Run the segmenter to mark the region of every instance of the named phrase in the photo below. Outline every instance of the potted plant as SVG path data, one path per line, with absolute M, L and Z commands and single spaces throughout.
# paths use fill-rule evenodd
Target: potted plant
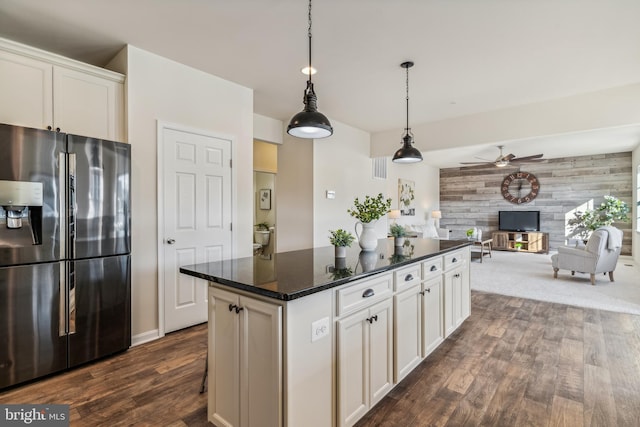
M 609 226 L 616 222 L 629 222 L 628 214 L 630 210 L 626 203 L 613 196 L 606 195 L 604 202 L 594 209 L 588 209 L 583 212 L 579 211 L 574 213 L 574 218 L 571 218 L 567 223 L 571 230 L 568 237 L 578 236 L 586 243 L 592 232 L 598 228 L 604 226 Z
M 391 203 L 391 198 L 385 199 L 381 192 L 375 197 L 365 196 L 364 202 L 360 202 L 358 197 L 355 198 L 353 208 L 346 211 L 358 220 L 356 224 L 356 233 L 361 248 L 366 251 L 375 249 L 377 245 L 377 239 L 374 228 L 376 221 L 385 215 L 390 211 Z M 362 233 L 358 235 L 357 226 L 358 224 L 362 225 Z
M 396 224 L 392 224 L 390 228 L 390 233 L 394 238 L 394 246 L 402 246 L 403 242 L 403 238 L 406 234 L 406 230 L 405 229 L 402 225 Z
M 474 229 L 473 228 L 469 228 L 471 229 L 466 230 L 466 235 L 469 240 L 471 240 L 473 237 L 474 233 Z
M 263 247 L 268 245 L 270 236 L 269 225 L 267 222 L 262 222 L 255 225 L 254 238 L 255 243 L 262 245 Z
M 330 235 L 329 239 L 331 244 L 335 247 L 335 258 L 342 258 L 346 257 L 346 247 L 350 247 L 354 240 L 354 236 L 349 232 L 342 229 L 338 229 L 334 231 L 330 229 Z
M 523 245 L 521 242 L 515 242 L 514 244 L 514 248 L 518 251 L 520 251 Z

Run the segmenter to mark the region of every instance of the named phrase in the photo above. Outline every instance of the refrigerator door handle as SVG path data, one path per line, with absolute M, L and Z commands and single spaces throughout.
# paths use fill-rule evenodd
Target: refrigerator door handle
M 70 335 L 76 333 L 76 315 L 77 311 L 76 302 L 76 291 L 75 268 L 75 263 L 71 262 L 69 264 L 69 269 L 68 280 L 69 284 L 68 288 L 69 316 L 68 332 Z
M 67 208 L 67 184 L 66 180 L 67 172 L 67 160 L 66 153 L 59 153 L 59 177 L 58 186 L 60 193 L 59 211 L 61 219 L 59 225 L 60 235 L 59 233 L 60 254 L 59 259 L 66 259 L 67 234 L 67 222 L 66 218 Z
M 68 257 L 72 259 L 75 258 L 75 238 L 76 216 L 76 153 L 68 153 L 68 185 L 69 197 L 67 214 L 68 220 L 69 252 Z
M 67 335 L 67 317 L 66 312 L 67 290 L 67 283 L 66 262 L 60 262 L 59 285 L 59 336 L 61 337 Z

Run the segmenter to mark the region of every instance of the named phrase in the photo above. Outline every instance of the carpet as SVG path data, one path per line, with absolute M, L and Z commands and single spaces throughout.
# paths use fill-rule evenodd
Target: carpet
M 485 292 L 583 307 L 640 315 L 640 270 L 630 257 L 620 257 L 614 273 L 615 282 L 610 282 L 608 275 L 596 275 L 596 286 L 591 286 L 589 274 L 577 273 L 573 277 L 569 270 L 559 270 L 557 279 L 553 279 L 553 270 L 551 264 L 551 254 L 538 254 L 517 252 L 493 251 L 491 259 L 486 255 L 482 263 L 476 258 L 471 263 L 471 289 Z

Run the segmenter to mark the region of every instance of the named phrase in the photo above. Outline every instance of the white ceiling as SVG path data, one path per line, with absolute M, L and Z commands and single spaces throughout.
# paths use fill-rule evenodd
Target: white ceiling
M 331 118 L 370 132 L 398 129 L 400 135 L 405 121 L 405 74 L 399 64 L 407 59 L 416 62 L 410 73 L 410 122 L 415 124 L 520 105 L 640 82 L 640 24 L 640 0 L 316 0 L 313 4 L 313 65 L 320 71 L 314 76 L 319 110 Z M 307 62 L 307 0 L 0 0 L 0 36 L 101 66 L 127 43 L 254 89 L 254 112 L 286 121 L 301 109 L 306 77 L 299 71 Z M 576 143 L 586 155 L 591 150 L 623 151 L 634 148 L 640 140 L 640 127 L 628 127 L 624 131 L 600 132 L 597 145 L 585 134 L 566 136 L 566 144 L 548 143 L 544 157 L 564 157 L 562 150 Z M 474 150 L 447 150 L 446 161 L 473 161 L 475 156 L 496 158 L 497 148 L 485 145 Z M 505 151 L 521 156 L 534 153 L 520 153 L 508 143 Z

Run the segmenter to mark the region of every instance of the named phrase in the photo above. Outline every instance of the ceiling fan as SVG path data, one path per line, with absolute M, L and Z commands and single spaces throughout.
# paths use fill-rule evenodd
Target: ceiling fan
M 539 154 L 521 157 L 517 157 L 512 154 L 503 155 L 503 150 L 504 146 L 500 145 L 496 147 L 500 150 L 499 156 L 494 160 L 483 159 L 478 158 L 485 161 L 479 162 L 461 162 L 461 164 L 466 165 L 494 165 L 497 167 L 504 167 L 512 163 L 523 163 L 540 162 L 545 160 L 541 158 L 544 154 Z

